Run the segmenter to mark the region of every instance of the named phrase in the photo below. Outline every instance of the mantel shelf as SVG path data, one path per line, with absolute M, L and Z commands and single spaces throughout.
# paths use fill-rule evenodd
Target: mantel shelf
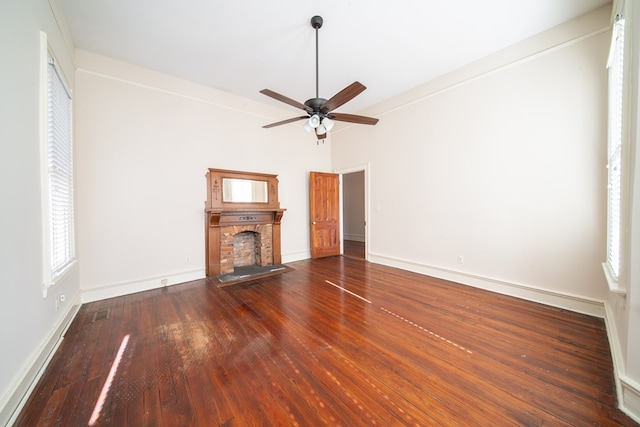
M 226 207 L 224 208 L 216 208 L 206 209 L 206 212 L 216 213 L 235 212 L 233 213 L 242 212 L 283 212 L 287 209 L 277 208 L 252 208 L 254 207 L 246 208 L 232 208 Z

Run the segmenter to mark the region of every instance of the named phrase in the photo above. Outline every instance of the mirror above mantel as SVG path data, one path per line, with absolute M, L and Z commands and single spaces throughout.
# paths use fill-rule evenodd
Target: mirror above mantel
M 207 173 L 207 196 L 206 209 L 221 210 L 280 210 L 278 198 L 278 184 L 277 175 L 210 168 Z
M 230 178 L 222 177 L 222 196 L 223 202 L 240 203 L 268 203 L 268 188 L 267 181 L 235 178 Z

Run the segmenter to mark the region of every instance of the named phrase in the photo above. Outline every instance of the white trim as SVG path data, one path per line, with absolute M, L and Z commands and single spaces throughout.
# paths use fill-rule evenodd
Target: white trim
M 287 263 L 299 261 L 309 259 L 311 258 L 311 253 L 310 248 L 305 250 L 284 254 L 283 252 L 282 257 L 282 261 L 283 263 Z
M 620 378 L 622 392 L 619 399 L 619 408 L 635 421 L 640 423 L 640 384 L 623 375 Z
M 13 424 L 49 363 L 53 355 L 62 341 L 67 330 L 80 308 L 80 304 L 79 295 L 77 295 L 72 303 L 68 305 L 67 312 L 60 317 L 58 322 L 52 329 L 29 359 L 24 363 L 21 370 L 18 375 L 9 386 L 4 394 L 0 399 L 0 425 L 11 425 Z
M 622 411 L 637 422 L 640 423 L 640 384 L 626 376 L 625 370 L 624 357 L 622 350 L 616 325 L 614 311 L 611 307 L 609 301 L 604 301 L 605 313 L 605 320 L 606 328 L 609 340 L 609 344 L 613 365 L 618 407 Z
M 77 258 L 74 258 L 70 263 L 66 265 L 62 271 L 51 280 L 46 280 L 46 277 L 43 281 L 43 289 L 42 287 L 43 295 L 42 293 L 43 298 L 47 298 L 50 292 L 51 292 L 55 289 L 57 285 L 64 281 L 69 274 L 77 267 L 78 263 Z
M 206 278 L 204 268 L 198 268 L 156 277 L 152 277 L 139 280 L 111 284 L 89 289 L 82 289 L 81 300 L 82 304 L 87 303 L 149 290 L 156 289 Z
M 48 113 L 48 100 L 47 96 L 48 84 L 48 59 L 49 55 L 47 33 L 40 31 L 40 77 L 39 100 L 39 134 L 40 142 L 39 146 L 40 166 L 41 225 L 42 229 L 42 262 L 43 274 L 42 272 L 43 297 L 46 298 L 47 294 L 47 289 L 56 284 L 51 280 L 52 276 L 49 248 L 51 244 L 49 231 L 50 227 L 49 221 L 50 217 L 50 213 L 48 195 L 48 163 L 47 151 Z
M 360 172 L 364 172 L 364 205 L 365 227 L 365 235 L 361 237 L 364 240 L 356 240 L 365 242 L 365 260 L 369 261 L 370 227 L 370 211 L 369 207 L 370 195 L 370 161 L 365 164 L 346 168 L 336 169 L 333 172 L 340 174 L 340 198 L 339 202 L 340 206 L 340 235 L 342 236 L 340 249 L 341 253 L 344 253 L 343 241 L 346 237 L 343 232 L 343 225 L 344 221 L 343 214 L 343 203 L 342 196 L 343 192 L 342 183 L 342 175 L 350 173 Z
M 624 359 L 622 352 L 614 316 L 613 311 L 608 301 L 604 301 L 605 313 L 605 323 L 609 341 L 609 345 L 612 358 L 616 390 L 616 396 L 618 396 L 618 405 L 621 405 L 622 387 L 619 379 L 622 371 L 624 373 Z
M 175 90 L 163 88 L 161 83 L 149 84 L 140 82 L 130 79 L 94 71 L 90 69 L 80 67 L 75 71 L 78 73 L 85 73 L 93 76 L 144 89 L 177 97 L 235 112 L 256 117 L 272 120 L 275 116 L 248 110 L 242 107 L 236 107 L 220 102 L 210 100 L 203 96 L 189 94 Z M 184 82 L 195 85 L 196 83 L 184 80 Z M 159 76 L 169 76 L 167 75 L 156 72 Z M 245 103 L 241 104 L 246 107 Z M 289 124 L 294 126 L 296 124 Z M 211 90 L 217 90 L 212 88 Z
M 606 26 L 593 29 L 586 33 L 572 36 L 567 40 L 562 37 L 563 41 L 553 42 L 548 46 L 545 42 L 544 46 L 532 45 L 527 53 L 519 54 L 515 58 L 511 57 L 504 58 L 500 56 L 500 62 L 485 62 L 493 59 L 491 55 L 444 75 L 448 79 L 440 81 L 442 76 L 436 78 L 410 91 L 418 95 L 409 99 L 403 99 L 404 94 L 395 97 L 382 103 L 378 106 L 367 109 L 373 115 L 380 117 L 405 109 L 410 109 L 416 104 L 474 82 L 545 56 L 611 31 L 611 26 Z M 334 133 L 342 132 L 356 124 L 342 124 Z M 510 54 L 509 49 L 517 45 L 512 45 L 499 54 Z M 480 68 L 469 75 L 466 74 L 471 67 Z M 453 81 L 448 78 L 454 76 Z
M 466 285 L 547 305 L 602 318 L 606 317 L 603 301 L 566 293 L 556 292 L 536 287 L 499 280 L 456 271 L 448 269 L 376 254 L 370 253 L 370 262 L 372 262 L 443 279 Z
M 49 47 L 47 34 L 40 30 L 40 38 L 39 53 L 40 57 L 39 96 L 39 140 L 41 215 L 42 235 L 42 293 L 44 298 L 76 267 L 77 263 L 76 219 L 75 198 L 75 181 L 72 174 L 72 200 L 73 218 L 72 236 L 73 255 L 62 269 L 54 272 L 51 263 L 52 256 L 51 241 L 51 215 L 49 163 L 49 123 L 48 119 L 49 85 L 49 71 L 51 67 L 59 80 L 71 103 L 72 100 L 72 92 L 70 84 L 61 67 L 57 66 L 55 56 Z M 73 137 L 71 137 L 71 162 L 74 169 L 73 152 Z M 73 123 L 69 130 L 73 134 Z
M 619 283 L 614 274 L 608 262 L 604 262 L 602 265 L 608 286 L 610 292 L 622 295 L 626 295 L 627 293 L 626 289 L 619 286 Z

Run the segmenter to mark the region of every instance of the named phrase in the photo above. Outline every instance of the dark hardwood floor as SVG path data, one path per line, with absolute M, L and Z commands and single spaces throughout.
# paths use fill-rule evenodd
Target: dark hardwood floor
M 225 426 L 312 425 L 531 426 L 631 426 L 636 424 L 616 408 L 612 363 L 603 320 L 366 262 L 345 256 L 288 263 L 294 270 L 284 274 L 221 288 L 206 279 L 83 305 L 47 369 L 17 420 L 17 426 L 84 426 L 88 425 L 129 426 Z
M 343 252 L 344 256 L 361 259 L 365 259 L 365 242 L 354 241 L 350 240 L 343 240 Z

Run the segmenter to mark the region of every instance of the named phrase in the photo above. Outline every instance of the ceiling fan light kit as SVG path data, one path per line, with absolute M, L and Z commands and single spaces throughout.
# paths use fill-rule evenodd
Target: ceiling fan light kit
M 290 123 L 301 120 L 307 119 L 304 128 L 309 132 L 314 129 L 318 141 L 326 139 L 326 133 L 332 129 L 335 125 L 334 121 L 341 121 L 359 124 L 374 125 L 378 122 L 378 119 L 359 115 L 338 113 L 333 113 L 334 110 L 352 99 L 367 88 L 357 81 L 348 86 L 328 100 L 319 97 L 318 36 L 318 29 L 322 27 L 323 21 L 322 17 L 318 16 L 313 16 L 310 22 L 316 33 L 316 97 L 309 99 L 302 104 L 292 99 L 268 89 L 261 90 L 260 93 L 287 104 L 305 111 L 308 115 L 288 119 L 267 125 L 262 128 L 269 128 Z
M 308 123 L 310 127 L 314 128 L 318 128 L 321 122 L 320 116 L 316 114 L 313 114 L 309 119 Z
M 334 126 L 335 125 L 334 121 L 327 117 L 325 117 L 322 122 L 322 125 L 325 127 L 326 131 L 330 131 Z

